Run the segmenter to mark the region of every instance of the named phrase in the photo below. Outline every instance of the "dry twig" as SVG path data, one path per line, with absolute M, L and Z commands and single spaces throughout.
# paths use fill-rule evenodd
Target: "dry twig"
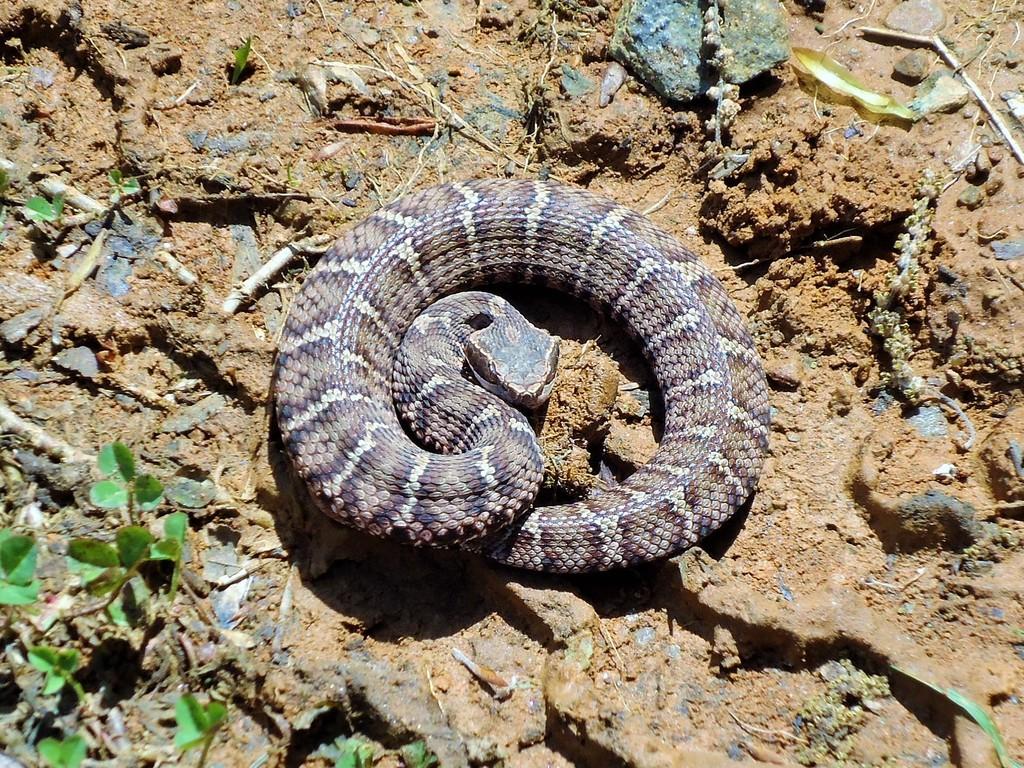
M 90 462 L 96 459 L 93 455 L 82 451 L 57 438 L 50 435 L 37 425 L 23 419 L 8 408 L 6 404 L 0 402 L 0 433 L 9 433 L 25 438 L 30 445 L 54 457 L 65 461 L 78 462 Z
M 510 696 L 516 685 L 515 675 L 508 681 L 491 668 L 478 664 L 471 659 L 463 652 L 457 648 L 452 650 L 453 658 L 465 666 L 476 678 L 485 683 L 492 692 L 495 698 L 499 700 L 505 700 Z
M 965 85 L 972 93 L 1018 161 L 1024 166 L 1024 151 L 1016 141 L 1007 125 L 997 111 L 986 98 L 979 87 L 964 70 L 964 66 L 938 35 L 928 36 L 906 33 L 877 27 L 860 27 L 858 30 L 861 35 L 885 38 L 918 46 L 926 46 L 937 52 L 961 79 Z
M 322 253 L 334 239 L 332 235 L 317 235 L 290 244 L 280 249 L 259 269 L 255 272 L 237 288 L 231 291 L 222 305 L 222 311 L 226 314 L 232 314 L 262 286 L 274 277 L 300 253 Z
M 385 135 L 414 135 L 421 136 L 434 134 L 437 129 L 437 122 L 431 118 L 417 118 L 384 117 L 376 119 L 364 118 L 342 119 L 334 122 L 333 127 L 337 130 L 344 132 L 362 132 Z

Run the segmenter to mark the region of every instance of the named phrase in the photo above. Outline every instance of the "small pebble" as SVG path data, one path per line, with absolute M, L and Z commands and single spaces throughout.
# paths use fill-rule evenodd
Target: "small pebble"
M 908 53 L 894 64 L 894 73 L 896 78 L 910 84 L 916 84 L 922 81 L 927 75 L 930 69 L 932 61 L 931 56 L 919 50 Z
M 634 639 L 638 646 L 647 646 L 656 636 L 656 632 L 654 628 L 648 627 L 644 627 L 634 631 Z
M 612 100 L 615 94 L 623 84 L 627 76 L 625 68 L 617 62 L 613 62 L 608 63 L 603 74 L 600 85 L 599 106 L 606 107 Z
M 907 0 L 898 5 L 889 13 L 885 20 L 885 26 L 897 30 L 914 34 L 926 36 L 934 35 L 945 26 L 946 16 L 941 6 L 934 0 Z
M 985 198 L 982 189 L 974 185 L 969 185 L 959 196 L 957 200 L 957 204 L 970 210 L 974 210 L 980 207 L 984 202 Z
M 53 71 L 48 69 L 35 66 L 29 67 L 29 81 L 31 85 L 38 86 L 44 88 L 48 88 L 52 86 L 55 80 L 55 75 Z
M 12 317 L 0 324 L 0 336 L 7 344 L 13 344 L 21 341 L 42 322 L 49 312 L 46 308 L 39 307 L 26 310 Z
M 1011 261 L 1024 258 L 1024 239 L 1017 239 L 1004 242 L 993 242 L 990 246 L 996 259 L 1003 261 Z
M 993 196 L 1002 189 L 1004 182 L 1001 176 L 997 174 L 993 174 L 984 185 L 983 189 L 988 196 Z
M 182 433 L 187 432 L 206 421 L 225 407 L 227 403 L 226 399 L 220 394 L 214 393 L 194 404 L 183 408 L 166 419 L 161 427 L 162 432 Z
M 54 357 L 54 364 L 61 369 L 77 373 L 88 378 L 96 376 L 98 372 L 98 363 L 95 353 L 87 347 L 80 346 L 65 350 Z
M 936 406 L 921 406 L 906 419 L 917 431 L 922 437 L 929 438 L 942 437 L 948 435 L 948 424 L 942 410 Z

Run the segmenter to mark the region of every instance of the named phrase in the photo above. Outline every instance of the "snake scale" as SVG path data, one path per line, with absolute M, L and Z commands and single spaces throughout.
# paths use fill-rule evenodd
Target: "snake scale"
M 471 549 L 513 567 L 562 573 L 608 570 L 668 556 L 692 545 L 724 523 L 751 495 L 767 450 L 769 408 L 763 367 L 742 319 L 715 275 L 673 237 L 640 214 L 587 191 L 548 181 L 482 180 L 436 186 L 402 198 L 366 218 L 338 239 L 309 273 L 291 307 L 280 342 L 274 384 L 277 414 L 285 451 L 319 507 L 331 517 L 375 535 L 417 545 Z M 524 415 L 478 387 L 472 401 L 464 386 L 436 384 L 413 393 L 429 407 L 419 419 L 426 427 L 447 413 L 464 422 L 456 431 L 462 443 L 441 454 L 445 438 L 412 440 L 395 406 L 396 363 L 406 333 L 431 334 L 428 306 L 456 292 L 507 283 L 545 286 L 576 296 L 610 315 L 638 341 L 659 385 L 665 408 L 663 437 L 654 457 L 625 481 L 576 503 L 533 508 L 540 478 L 536 439 Z

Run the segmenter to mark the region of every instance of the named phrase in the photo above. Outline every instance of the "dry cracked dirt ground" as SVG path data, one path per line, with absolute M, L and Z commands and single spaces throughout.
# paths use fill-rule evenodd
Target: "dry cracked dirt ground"
M 0 526 L 37 541 L 38 604 L 6 613 L 0 669 L 0 765 L 37 765 L 40 740 L 82 734 L 90 765 L 197 764 L 200 751 L 175 752 L 175 704 L 186 691 L 228 707 L 205 761 L 214 766 L 355 765 L 354 746 L 373 751 L 376 766 L 425 765 L 598 766 L 996 766 L 1000 761 L 984 732 L 928 683 L 960 691 L 992 716 L 1011 756 L 1024 756 L 1024 397 L 1023 171 L 974 102 L 907 126 L 875 124 L 802 88 L 787 65 L 746 87 L 726 148 L 750 156 L 733 174 L 709 174 L 702 143 L 708 104 L 668 105 L 631 77 L 605 109 L 596 102 L 618 0 L 501 0 L 343 3 L 331 0 L 5 0 L 0 9 L 0 158 L 5 182 L 0 249 Z M 511 573 L 466 555 L 400 549 L 335 527 L 315 514 L 289 476 L 267 406 L 274 350 L 284 314 L 321 244 L 399 194 L 434 182 L 500 175 L 561 178 L 634 206 L 689 243 L 718 274 L 750 323 L 769 375 L 773 420 L 769 459 L 751 508 L 698 549 L 635 571 L 569 579 Z M 594 483 L 595 450 L 620 474 L 651 454 L 657 434 L 657 395 L 631 344 L 616 327 L 550 297 L 522 292 L 513 298 L 566 341 L 564 374 L 549 415 L 550 494 L 583 493 Z M 99 477 L 90 456 L 119 439 L 167 489 L 164 503 L 139 521 L 157 532 L 170 512 L 189 514 L 181 591 L 169 598 L 167 566 L 146 567 L 117 600 L 119 615 L 97 610 L 65 560 L 74 538 L 113 539 L 125 516 L 89 503 L 89 485 Z M 912 89 L 891 76 L 905 49 L 858 37 L 857 24 L 881 25 L 894 0 L 834 1 L 814 12 L 785 0 L 792 43 L 829 52 L 874 88 L 907 100 Z M 999 94 L 1022 88 L 1020 2 L 947 2 L 943 34 L 1019 137 Z M 907 278 L 888 316 L 878 315 L 927 171 L 936 179 Z M 39 644 L 79 652 L 80 703 L 70 688 L 49 695 L 28 651 Z M 227 295 L 276 251 L 297 241 L 309 247 L 230 314 L 221 309 Z M 57 221 L 29 221 L 24 204 L 64 189 L 65 208 Z M 233 85 L 233 50 L 252 37 L 250 62 Z M 392 135 L 395 126 L 426 125 L 426 135 Z M 373 120 L 381 132 L 358 130 L 343 121 Z M 475 676 L 453 652 L 482 667 Z

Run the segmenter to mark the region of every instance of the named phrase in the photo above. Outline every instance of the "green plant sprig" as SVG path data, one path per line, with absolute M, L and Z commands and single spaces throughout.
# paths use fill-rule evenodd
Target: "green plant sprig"
M 134 521 L 135 510 L 152 511 L 163 501 L 163 485 L 151 474 L 137 474 L 134 458 L 129 448 L 119 441 L 103 446 L 98 457 L 97 464 L 100 472 L 107 478 L 91 485 L 89 498 L 94 505 L 106 509 L 127 508 L 130 521 Z
M 234 86 L 238 84 L 246 69 L 251 51 L 253 38 L 250 36 L 245 39 L 240 47 L 232 50 L 234 62 L 230 83 Z
M 75 734 L 62 740 L 47 738 L 40 741 L 38 745 L 39 754 L 50 768 L 78 768 L 85 759 L 87 752 L 87 744 L 84 738 L 79 734 Z
M 60 219 L 64 208 L 64 200 L 62 195 L 56 195 L 51 202 L 44 197 L 36 196 L 29 199 L 25 204 L 23 208 L 25 216 L 35 223 L 55 223 Z
M 198 768 L 203 768 L 215 735 L 224 724 L 227 717 L 227 706 L 221 702 L 212 699 L 207 706 L 202 706 L 192 694 L 184 694 L 175 704 L 175 716 L 177 727 L 174 742 L 176 748 L 183 753 L 201 746 Z
M 74 676 L 79 664 L 80 659 L 78 651 L 74 649 L 60 649 L 48 646 L 34 646 L 28 650 L 28 659 L 31 665 L 46 675 L 43 694 L 52 695 L 61 691 L 66 685 L 72 689 L 76 695 L 79 702 L 83 701 L 85 697 L 84 689 Z
M 112 204 L 117 205 L 125 198 L 133 196 L 141 192 L 141 187 L 139 181 L 134 177 L 125 177 L 120 170 L 114 169 L 108 172 L 108 179 L 111 185 L 112 189 L 109 199 Z
M 5 616 L 5 622 L 0 631 L 0 637 L 6 636 L 8 628 L 12 627 L 19 612 L 37 602 L 41 586 L 35 575 L 38 552 L 38 548 L 34 540 L 29 536 L 17 535 L 8 530 L 0 530 L 0 608 Z
M 139 526 L 127 526 L 117 531 L 114 545 L 91 538 L 74 539 L 68 546 L 69 569 L 79 575 L 90 594 L 104 599 L 73 614 L 75 618 L 111 608 L 123 589 L 139 572 L 141 566 L 148 562 L 167 561 L 172 563 L 172 573 L 167 595 L 173 600 L 179 586 L 181 565 L 187 527 L 187 514 L 178 511 L 164 518 L 164 537 L 158 540 L 146 528 Z

